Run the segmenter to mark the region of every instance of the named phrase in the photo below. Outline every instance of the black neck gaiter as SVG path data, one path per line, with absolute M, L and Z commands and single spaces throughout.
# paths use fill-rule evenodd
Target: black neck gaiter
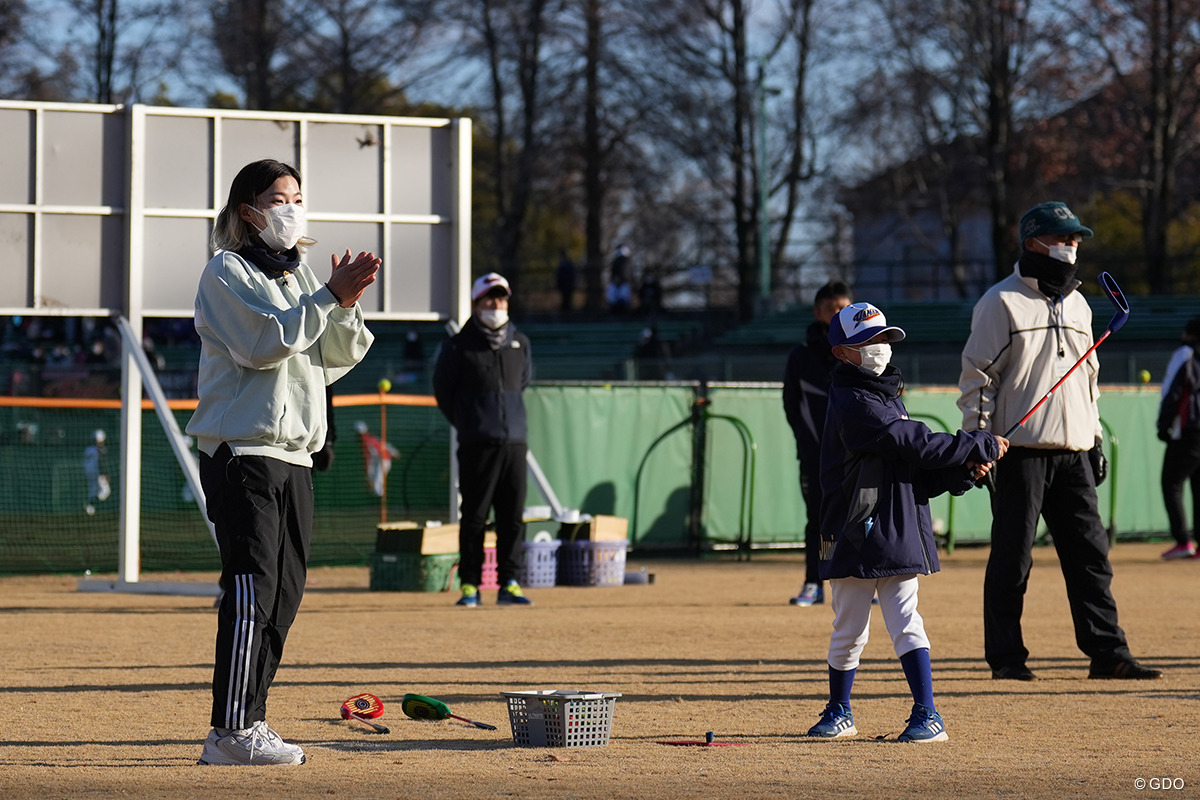
M 1051 298 L 1062 296 L 1070 291 L 1076 278 L 1077 266 L 1052 258 L 1047 255 L 1026 250 L 1020 255 L 1019 266 L 1021 275 L 1036 279 L 1041 292 Z
M 300 262 L 300 257 L 298 249 L 294 247 L 282 253 L 278 253 L 268 249 L 255 237 L 247 246 L 237 252 L 241 256 L 257 266 L 272 279 L 280 277 L 296 269 Z

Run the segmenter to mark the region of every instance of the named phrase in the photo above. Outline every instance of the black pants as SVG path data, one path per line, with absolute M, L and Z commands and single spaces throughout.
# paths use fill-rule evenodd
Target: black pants
M 518 550 L 524 538 L 523 514 L 526 497 L 526 444 L 494 444 L 460 443 L 458 450 L 459 479 L 461 500 L 459 575 L 463 583 L 477 586 L 481 583 L 484 552 L 484 535 L 489 509 L 494 509 L 497 540 L 496 551 L 499 583 L 502 587 L 508 580 L 516 580 L 519 567 Z
M 219 606 L 213 681 L 212 727 L 243 729 L 265 718 L 267 694 L 279 666 L 286 637 L 294 620 L 304 592 L 313 521 L 313 494 L 311 470 L 272 458 L 256 456 L 234 457 L 226 444 L 212 457 L 200 454 L 200 474 L 210 520 L 214 523 L 222 560 L 221 586 L 224 592 Z
M 818 474 L 812 474 L 805 466 L 804 462 L 800 462 L 800 487 L 806 507 L 805 548 L 805 583 L 822 584 L 819 572 L 820 556 L 820 510 L 823 497 Z
M 1194 515 L 1200 513 L 1200 431 L 1183 431 L 1181 439 L 1168 442 L 1162 466 L 1161 483 L 1163 496 L 1171 533 L 1177 544 L 1186 546 L 1195 532 L 1188 526 L 1183 500 L 1184 483 L 1190 483 Z
M 1074 625 L 1077 646 L 1097 664 L 1106 665 L 1131 658 L 1123 631 L 1118 625 L 1116 604 L 1111 592 L 1112 568 L 1108 558 L 1109 541 L 1098 512 L 1093 476 L 1086 452 L 1011 448 L 996 468 L 996 490 L 992 498 L 993 519 L 990 554 L 984 580 L 984 623 L 986 660 L 993 669 L 1024 664 L 1028 655 L 1021 633 L 1023 602 L 1032 565 L 1032 552 L 1039 516 L 1044 518 L 1058 553 Z

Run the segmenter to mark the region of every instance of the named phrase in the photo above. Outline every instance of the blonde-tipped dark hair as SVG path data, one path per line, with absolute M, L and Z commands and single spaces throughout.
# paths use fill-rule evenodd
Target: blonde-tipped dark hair
M 242 168 L 232 182 L 226 205 L 218 212 L 212 236 L 213 249 L 237 251 L 247 246 L 257 231 L 243 220 L 239 213 L 240 205 L 244 203 L 254 208 L 258 196 L 265 191 L 279 178 L 291 176 L 301 187 L 301 179 L 298 171 L 290 165 L 271 159 L 263 159 L 249 164 Z M 300 239 L 297 246 L 302 251 L 307 246 L 315 244 L 316 240 L 306 236 Z

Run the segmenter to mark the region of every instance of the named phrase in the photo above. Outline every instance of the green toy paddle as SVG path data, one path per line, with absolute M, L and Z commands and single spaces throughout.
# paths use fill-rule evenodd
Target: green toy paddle
M 445 703 L 439 700 L 422 695 L 409 693 L 403 697 L 401 707 L 404 714 L 410 718 L 422 720 L 443 720 L 449 718 L 457 719 L 479 728 L 489 730 L 496 730 L 495 726 L 475 721 L 453 714 Z

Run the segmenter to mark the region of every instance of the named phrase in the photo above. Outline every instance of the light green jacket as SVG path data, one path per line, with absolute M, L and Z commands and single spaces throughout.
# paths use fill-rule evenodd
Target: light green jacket
M 347 373 L 366 355 L 374 337 L 366 328 L 361 307 L 341 308 L 329 290 L 304 263 L 286 277 L 272 278 L 236 253 L 220 252 L 204 267 L 195 303 L 195 327 L 202 341 L 198 384 L 199 404 L 186 429 L 197 438 L 200 450 L 212 456 L 223 441 L 229 444 L 235 455 L 262 455 L 304 466 L 312 466 L 311 454 L 322 448 L 326 434 L 326 387 Z

